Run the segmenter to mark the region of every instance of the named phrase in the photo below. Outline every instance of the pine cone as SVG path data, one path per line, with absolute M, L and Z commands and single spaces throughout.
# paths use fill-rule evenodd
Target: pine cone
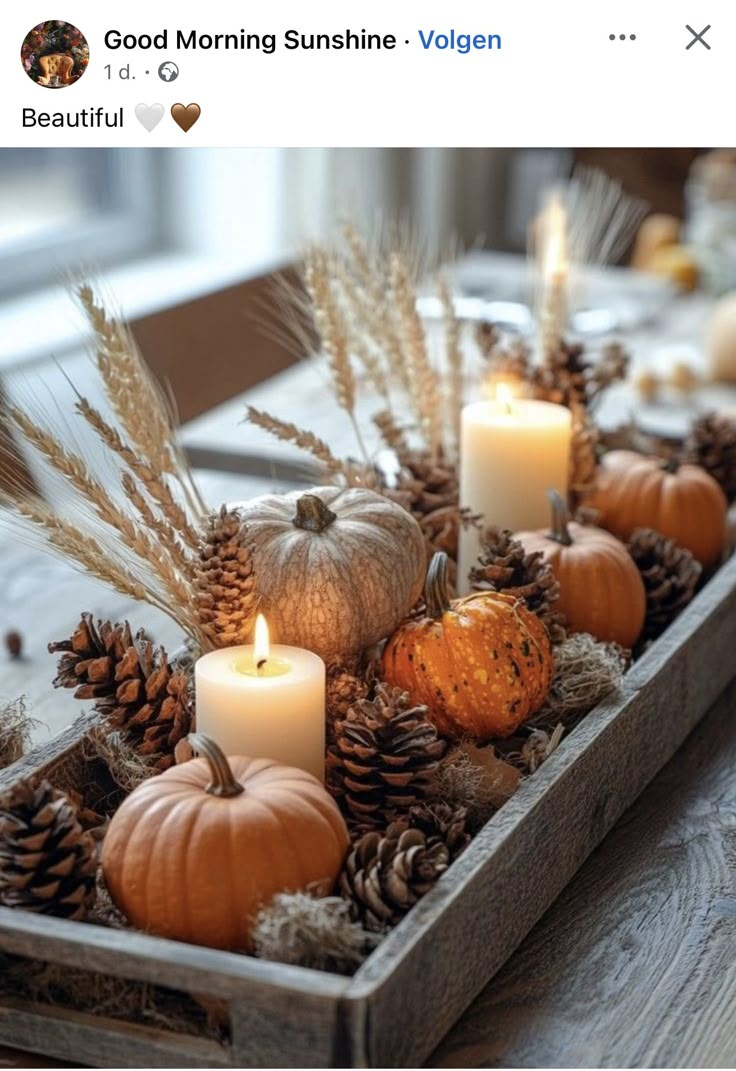
M 456 467 L 442 458 L 434 459 L 428 452 L 417 450 L 404 450 L 397 455 L 400 469 L 395 486 L 382 488 L 382 494 L 396 502 L 413 515 L 423 531 L 428 551 L 428 560 L 436 551 L 443 550 L 454 563 L 457 558 L 461 515 L 459 508 L 459 487 Z
M 629 354 L 621 343 L 613 341 L 605 345 L 589 376 L 587 387 L 587 401 L 589 405 L 597 401 L 599 395 L 614 383 L 625 380 L 629 371 L 630 358 Z
M 454 860 L 467 846 L 471 839 L 466 827 L 468 815 L 466 807 L 462 806 L 454 808 L 442 800 L 438 800 L 416 805 L 410 809 L 408 816 L 409 825 L 413 828 L 421 831 L 429 841 L 434 838 L 443 842 L 447 847 L 450 860 Z
M 709 473 L 720 485 L 729 502 L 736 498 L 736 420 L 714 413 L 706 413 L 694 422 L 684 448 L 684 460 L 699 465 Z
M 243 544 L 244 527 L 239 513 L 222 505 L 220 512 L 210 517 L 196 569 L 195 584 L 202 631 L 216 649 L 248 643 L 251 637 L 257 606 L 257 600 L 251 550 Z
M 496 325 L 489 321 L 478 321 L 475 328 L 475 341 L 483 356 L 488 359 L 491 358 L 500 340 L 500 333 Z
M 582 344 L 569 344 L 562 341 L 558 349 L 546 356 L 544 363 L 533 370 L 530 379 L 535 397 L 573 407 L 576 403 L 588 407 L 593 405 L 607 388 L 626 377 L 629 361 L 628 355 L 620 344 L 614 342 L 603 348 L 597 360 L 589 359 Z
M 650 529 L 639 528 L 633 532 L 628 542 L 628 549 L 642 576 L 647 595 L 647 611 L 642 639 L 655 639 L 672 622 L 692 599 L 702 570 L 700 563 L 696 561 L 691 552 L 678 546 L 675 542 Z
M 62 654 L 54 687 L 74 687 L 77 699 L 95 699 L 95 707 L 108 721 L 111 727 L 123 731 L 136 751 L 162 771 L 173 764 L 175 745 L 193 729 L 193 715 L 189 694 L 190 682 L 188 674 L 182 669 L 170 665 L 164 647 L 157 648 L 140 632 L 134 639 L 128 624 L 118 625 L 102 622 L 95 626 L 92 615 L 85 613 L 70 640 L 49 644 L 49 652 Z
M 430 794 L 436 771 L 446 749 L 446 744 L 426 717 L 426 707 L 412 706 L 408 694 L 382 683 L 377 686 L 374 701 L 360 700 L 350 708 L 346 718 L 335 723 L 335 741 L 327 753 L 328 782 L 333 795 L 341 801 L 351 820 L 365 826 L 384 827 L 393 819 Z
M 569 406 L 573 403 L 585 404 L 587 396 L 587 385 L 590 372 L 590 363 L 586 360 L 584 347 L 580 344 L 568 344 L 564 341 L 560 341 L 559 347 L 546 355 L 544 362 L 533 370 L 531 380 L 534 397 Z
M 428 892 L 447 867 L 450 860 L 448 847 L 440 838 L 428 837 L 419 829 L 411 828 L 406 820 L 393 822 L 382 835 L 375 831 L 366 833 L 355 845 L 349 854 L 340 878 L 340 892 L 350 902 L 352 919 L 361 922 L 368 931 L 385 932 L 398 922 L 422 896 Z
M 549 564 L 544 561 L 541 552 L 526 553 L 522 545 L 509 530 L 489 527 L 484 533 L 479 564 L 471 569 L 470 576 L 471 587 L 476 591 L 491 590 L 515 596 L 523 601 L 527 608 L 538 616 L 545 625 L 554 644 L 563 642 L 565 638 L 564 616 L 554 610 L 554 604 L 559 600 L 559 585 Z
M 44 780 L 35 788 L 28 782 L 22 782 L 0 795 L 0 903 L 6 906 L 72 919 L 82 919 L 94 902 L 96 889 L 97 854 L 94 838 L 82 828 L 75 810 L 67 798 Z
M 367 680 L 360 675 L 356 675 L 344 666 L 336 664 L 328 667 L 326 677 L 326 704 L 328 725 L 332 725 L 335 721 L 347 717 L 349 709 L 359 701 L 368 697 L 369 687 Z
M 115 666 L 133 642 L 128 624 L 113 627 L 109 622 L 101 623 L 96 628 L 92 614 L 83 613 L 79 624 L 69 640 L 48 644 L 49 653 L 61 653 L 56 677 L 53 682 L 54 687 L 75 688 L 75 698 L 82 700 L 93 699 L 109 696 L 115 692 Z

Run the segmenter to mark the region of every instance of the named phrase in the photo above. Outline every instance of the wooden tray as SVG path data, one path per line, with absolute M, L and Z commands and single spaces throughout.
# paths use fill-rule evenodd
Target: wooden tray
M 204 1039 L 195 1024 L 188 1034 L 6 997 L 0 998 L 0 1042 L 98 1066 L 203 1066 L 226 1067 L 314 1066 L 413 1066 L 425 1059 L 463 1010 L 505 961 L 629 805 L 666 762 L 736 674 L 736 559 L 731 559 L 708 584 L 678 620 L 626 676 L 623 692 L 598 706 L 486 826 L 436 886 L 391 933 L 352 979 L 119 931 L 0 908 L 0 952 L 60 964 L 224 1000 L 229 1006 L 229 1039 L 223 1043 Z M 54 776 L 73 768 L 86 777 L 80 744 L 91 723 L 85 716 L 62 735 L 0 774 L 0 788 L 30 774 Z

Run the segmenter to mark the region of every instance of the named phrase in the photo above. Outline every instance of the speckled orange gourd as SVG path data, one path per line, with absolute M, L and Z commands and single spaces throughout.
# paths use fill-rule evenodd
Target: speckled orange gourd
M 383 659 L 384 680 L 409 692 L 413 703 L 427 705 L 428 714 L 440 732 L 453 738 L 469 737 L 480 741 L 511 735 L 523 721 L 540 707 L 548 692 L 554 664 L 550 640 L 543 623 L 516 598 L 496 592 L 478 592 L 451 602 L 446 593 L 446 555 L 436 554 L 431 564 L 426 587 L 427 615 L 404 623 L 387 643 Z

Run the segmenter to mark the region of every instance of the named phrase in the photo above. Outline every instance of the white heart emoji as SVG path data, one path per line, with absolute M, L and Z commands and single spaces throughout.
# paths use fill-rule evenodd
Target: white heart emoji
M 163 117 L 164 113 L 164 107 L 159 103 L 148 105 L 144 103 L 138 103 L 135 108 L 135 113 L 136 117 L 144 128 L 150 133 L 159 123 Z

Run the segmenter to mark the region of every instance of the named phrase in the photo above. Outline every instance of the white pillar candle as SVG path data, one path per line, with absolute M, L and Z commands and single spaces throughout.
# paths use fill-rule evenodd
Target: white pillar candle
M 473 403 L 463 408 L 461 426 L 460 482 L 460 506 L 481 517 L 481 527 L 492 525 L 514 531 L 540 528 L 549 523 L 548 490 L 555 489 L 565 498 L 567 492 L 571 431 L 571 413 L 566 407 L 547 402 L 504 397 L 500 386 L 501 399 Z M 469 590 L 468 573 L 479 557 L 481 533 L 475 527 L 461 528 L 457 590 L 461 594 Z
M 242 755 L 272 758 L 284 764 L 301 768 L 324 782 L 325 740 L 325 664 L 316 654 L 300 648 L 282 645 L 269 646 L 266 621 L 259 614 L 254 644 L 228 648 L 206 654 L 197 661 L 195 671 L 197 731 L 211 736 L 227 755 Z

